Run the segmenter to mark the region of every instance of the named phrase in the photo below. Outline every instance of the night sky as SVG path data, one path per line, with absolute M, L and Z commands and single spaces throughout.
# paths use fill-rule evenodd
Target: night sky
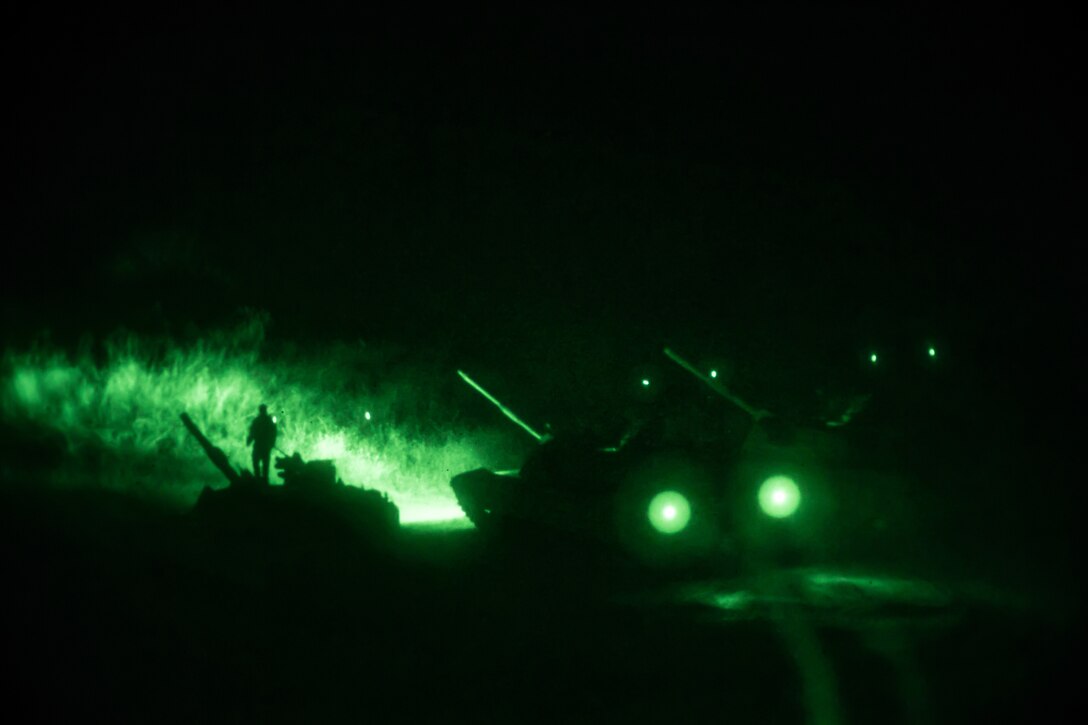
M 1034 361 L 1040 348 L 1070 349 L 1074 268 L 1067 253 L 1075 166 L 1071 156 L 1074 42 L 1063 18 L 1003 11 L 934 13 L 777 7 L 715 14 L 636 11 L 599 16 L 545 9 L 509 14 L 265 15 L 22 13 L 11 22 L 7 88 L 12 188 L 3 301 L 5 337 L 22 344 L 47 330 L 62 342 L 118 328 L 160 333 L 218 324 L 244 306 L 268 311 L 280 339 L 385 339 L 452 350 L 462 359 L 476 351 L 539 345 L 541 338 L 638 340 L 651 347 L 670 341 L 711 349 L 788 348 L 816 358 L 875 339 L 936 332 L 982 361 Z

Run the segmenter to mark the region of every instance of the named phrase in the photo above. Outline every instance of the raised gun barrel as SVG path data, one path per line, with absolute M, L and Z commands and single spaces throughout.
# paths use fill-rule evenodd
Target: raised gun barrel
M 506 417 L 519 426 L 528 433 L 539 443 L 544 441 L 546 437 L 539 433 L 521 419 L 509 409 L 461 370 L 457 370 L 457 374 L 461 377 L 463 381 L 482 395 L 486 399 L 498 408 Z
M 668 347 L 662 351 L 668 358 L 700 380 L 716 393 L 732 403 L 749 415 L 756 423 L 773 415 L 769 411 L 753 407 L 737 396 L 722 383 L 709 377 Z
M 211 462 L 219 469 L 232 485 L 241 483 L 241 476 L 230 464 L 225 453 L 211 442 L 198 428 L 187 413 L 182 412 L 180 416 L 182 422 L 191 435 L 195 438 Z

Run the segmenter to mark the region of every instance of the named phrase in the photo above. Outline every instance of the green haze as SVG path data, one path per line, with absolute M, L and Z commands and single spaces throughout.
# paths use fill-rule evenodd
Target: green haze
M 1 409 L 7 422 L 36 424 L 62 432 L 68 443 L 70 461 L 60 477 L 157 496 L 183 505 L 194 500 L 203 485 L 226 485 L 179 422 L 178 414 L 185 410 L 237 468 L 249 467 L 250 455 L 244 444 L 248 423 L 263 402 L 279 420 L 278 447 L 309 459 L 332 458 L 344 483 L 382 490 L 398 504 L 404 523 L 461 519 L 462 514 L 447 484 L 453 474 L 484 465 L 511 464 L 508 441 L 502 432 L 468 428 L 457 422 L 456 399 L 451 397 L 453 370 L 401 363 L 382 346 L 340 345 L 300 353 L 264 354 L 264 321 L 255 317 L 235 329 L 211 333 L 191 344 L 118 336 L 97 350 L 75 353 L 47 346 L 6 354 Z

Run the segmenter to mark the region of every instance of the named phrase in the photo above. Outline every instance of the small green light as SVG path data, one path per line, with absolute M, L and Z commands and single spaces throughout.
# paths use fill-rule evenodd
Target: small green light
M 272 416 L 272 420 L 273 424 L 276 424 L 278 422 L 278 418 L 276 416 Z
M 366 411 L 364 415 L 365 419 L 368 421 L 372 420 L 371 419 L 371 413 L 368 411 Z
M 930 358 L 935 358 L 936 356 L 936 351 L 934 347 L 929 347 L 928 350 L 928 354 Z
M 685 529 L 690 519 L 691 513 L 690 504 L 682 494 L 672 490 L 659 493 L 651 501 L 648 508 L 648 518 L 653 527 L 659 532 L 665 534 L 673 534 Z
M 648 387 L 650 385 L 650 381 L 651 380 L 643 378 L 645 379 L 642 379 L 641 383 L 644 387 Z
M 874 351 L 870 356 L 870 361 L 872 364 L 876 364 L 878 360 L 878 356 Z
M 715 378 L 719 375 L 718 374 L 716 370 L 711 370 L 710 372 L 710 376 L 711 378 Z
M 759 504 L 764 513 L 775 518 L 784 518 L 793 514 L 800 505 L 800 492 L 795 482 L 787 476 L 774 476 L 765 480 L 761 486 L 758 493 Z

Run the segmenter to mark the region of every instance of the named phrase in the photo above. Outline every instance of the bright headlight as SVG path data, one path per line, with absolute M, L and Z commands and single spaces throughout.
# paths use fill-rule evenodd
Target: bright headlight
M 658 494 L 652 499 L 648 508 L 648 518 L 655 529 L 660 532 L 666 534 L 676 533 L 684 529 L 690 520 L 691 512 L 690 504 L 683 495 L 675 491 L 665 491 Z
M 790 477 L 780 475 L 771 477 L 765 480 L 760 487 L 758 495 L 759 504 L 764 513 L 775 518 L 784 518 L 793 514 L 799 506 L 801 498 L 799 489 L 794 481 Z

